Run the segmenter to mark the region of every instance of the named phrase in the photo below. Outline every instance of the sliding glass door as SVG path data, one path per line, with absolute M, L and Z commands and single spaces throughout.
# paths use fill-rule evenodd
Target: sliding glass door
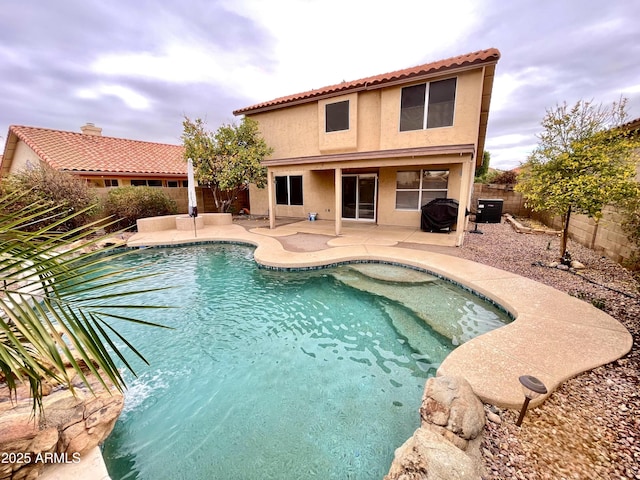
M 377 178 L 377 174 L 366 174 L 356 175 L 348 174 L 342 176 L 342 218 L 348 220 L 376 221 L 376 216 Z

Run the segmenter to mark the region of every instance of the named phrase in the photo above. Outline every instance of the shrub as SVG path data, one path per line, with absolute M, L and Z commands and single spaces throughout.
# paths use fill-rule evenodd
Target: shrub
M 69 231 L 81 226 L 86 225 L 99 210 L 99 203 L 94 191 L 84 180 L 67 173 L 58 171 L 47 166 L 38 166 L 7 177 L 2 182 L 0 189 L 3 195 L 19 194 L 20 198 L 9 207 L 8 213 L 15 213 L 27 206 L 38 203 L 61 207 L 57 214 L 44 213 L 36 217 L 29 225 L 24 227 L 29 231 L 39 230 L 65 218 L 65 220 L 54 228 L 59 231 Z
M 506 171 L 500 173 L 491 179 L 490 183 L 499 184 L 512 185 L 517 183 L 517 173 L 512 170 Z
M 117 221 L 106 228 L 110 231 L 114 231 L 127 228 L 135 227 L 137 219 L 156 216 L 168 215 L 177 213 L 177 207 L 176 202 L 165 194 L 162 190 L 152 187 L 140 186 L 136 187 L 130 186 L 125 187 L 120 187 L 110 190 L 104 204 L 104 213 L 108 216 Z

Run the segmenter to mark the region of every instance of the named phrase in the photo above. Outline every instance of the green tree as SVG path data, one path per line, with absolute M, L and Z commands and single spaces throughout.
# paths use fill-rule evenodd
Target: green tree
M 572 212 L 586 215 L 599 221 L 604 207 L 609 204 L 615 204 L 638 196 L 638 184 L 634 181 L 638 142 L 627 130 L 619 128 L 625 117 L 626 98 L 607 107 L 580 100 L 570 109 L 566 103 L 548 111 L 542 121 L 543 132 L 537 137 L 541 140 L 521 170 L 516 190 L 523 193 L 526 205 L 536 211 L 545 211 L 562 217 L 564 227 L 560 248 L 560 256 L 565 257 L 570 216 Z
M 117 253 L 110 247 L 96 248 L 99 238 L 96 234 L 104 220 L 66 232 L 60 232 L 58 227 L 85 211 L 59 215 L 57 222 L 49 223 L 40 222 L 40 228 L 35 231 L 31 228 L 38 218 L 53 216 L 68 209 L 41 201 L 15 209 L 16 205 L 24 205 L 24 195 L 16 192 L 0 198 L 0 383 L 5 383 L 12 395 L 21 383 L 29 384 L 34 411 L 42 408 L 43 383 L 63 385 L 73 391 L 71 368 L 91 390 L 87 375 L 91 372 L 106 388 L 110 382 L 122 391 L 125 383 L 115 362 L 118 357 L 131 371 L 130 365 L 124 355 L 124 348 L 115 344 L 122 342 L 137 356 L 144 360 L 143 356 L 111 325 L 116 321 L 126 321 L 149 325 L 156 325 L 128 316 L 128 311 L 141 308 L 159 308 L 134 304 L 128 300 L 143 292 L 162 289 L 137 289 L 128 283 L 145 277 L 139 274 L 115 270 L 111 264 L 112 259 L 127 252 Z M 116 294 L 112 288 L 126 286 L 127 290 Z
M 227 212 L 240 191 L 249 189 L 249 184 L 253 183 L 262 189 L 266 184 L 266 168 L 261 165 L 261 161 L 273 152 L 268 146 L 258 131 L 258 124 L 255 120 L 245 117 L 239 125 L 223 125 L 214 133 L 207 131 L 204 122 L 199 118 L 193 121 L 185 117 L 183 124 L 183 133 L 182 138 L 185 149 L 184 156 L 185 160 L 192 159 L 194 167 L 196 180 L 210 188 L 217 208 L 219 212 Z
M 490 152 L 485 150 L 483 153 L 483 157 L 482 164 L 476 169 L 475 174 L 475 178 L 474 183 L 483 183 L 486 179 L 487 174 L 489 170 L 490 162 Z

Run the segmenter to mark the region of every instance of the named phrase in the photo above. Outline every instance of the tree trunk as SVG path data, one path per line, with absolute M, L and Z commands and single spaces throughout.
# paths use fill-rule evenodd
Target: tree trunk
M 571 212 L 571 206 L 569 206 L 566 214 L 564 218 L 564 226 L 561 237 L 560 254 L 561 258 L 565 256 L 567 246 L 569 225 Z

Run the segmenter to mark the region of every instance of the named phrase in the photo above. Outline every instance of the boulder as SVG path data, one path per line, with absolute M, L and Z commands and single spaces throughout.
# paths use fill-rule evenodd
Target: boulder
M 435 429 L 447 437 L 452 434 L 466 441 L 476 438 L 483 430 L 485 423 L 485 414 L 483 404 L 474 393 L 469 383 L 464 378 L 443 376 L 430 378 L 426 383 L 420 410 L 422 426 L 435 425 L 443 429 Z M 462 445 L 466 448 L 466 443 L 460 443 Z
M 484 407 L 481 401 L 477 398 L 468 382 L 462 378 L 442 376 L 429 379 L 426 383 L 420 410 L 421 425 L 411 438 L 395 451 L 395 457 L 385 480 L 429 480 L 450 479 L 479 480 L 483 469 L 480 451 L 481 435 L 486 421 Z
M 478 480 L 475 465 L 471 458 L 458 448 L 438 434 L 427 428 L 421 427 L 415 431 L 414 435 L 396 450 L 394 459 L 389 471 L 383 480 Z
M 0 464 L 0 480 L 11 480 L 34 479 L 38 477 L 46 465 L 47 460 L 42 459 L 57 457 L 40 455 L 45 453 L 58 454 L 57 458 L 73 458 L 73 454 L 81 456 L 103 442 L 111 432 L 124 405 L 124 397 L 113 387 L 107 389 L 91 375 L 87 375 L 92 391 L 80 381 L 73 393 L 68 389 L 59 387 L 43 397 L 43 411 L 34 418 L 31 399 L 22 395 L 10 399 L 6 386 L 0 386 L 0 452 L 11 452 L 24 454 L 17 462 Z
M 586 266 L 580 262 L 576 260 L 572 260 L 570 264 L 570 267 L 577 270 L 586 268 Z

